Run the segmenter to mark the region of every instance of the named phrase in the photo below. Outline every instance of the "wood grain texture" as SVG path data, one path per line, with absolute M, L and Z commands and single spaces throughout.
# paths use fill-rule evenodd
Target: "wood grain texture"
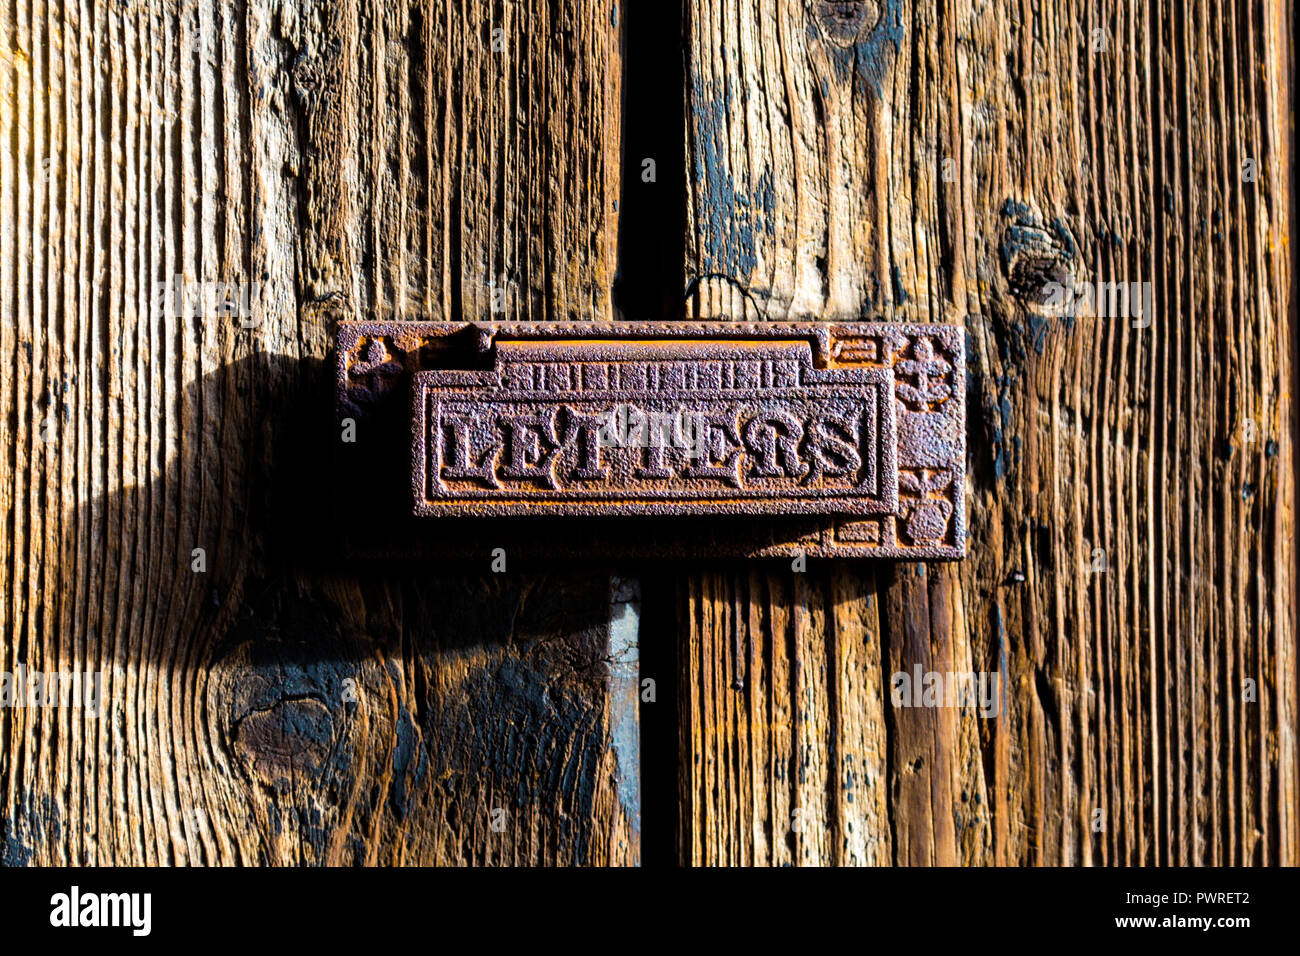
M 711 571 L 685 583 L 681 614 L 691 659 L 681 673 L 682 861 L 1070 864 L 1294 864 L 1300 857 L 1297 823 L 1292 343 L 1290 10 L 1282 2 L 991 4 L 980 2 L 819 4 L 802 0 L 691 0 L 687 162 L 692 230 L 687 242 L 688 312 L 698 317 L 849 317 L 965 324 L 971 377 L 971 557 L 959 566 L 899 566 L 845 583 L 845 569 Z M 971 708 L 901 708 L 888 703 L 891 674 L 922 669 L 999 672 L 1006 686 L 1006 707 L 986 721 Z M 813 642 L 829 655 L 825 621 L 864 605 L 879 622 L 848 613 L 833 646 L 880 661 L 882 681 L 838 682 L 778 666 L 753 671 L 745 690 L 728 689 L 717 670 L 740 646 L 761 660 L 794 658 Z M 877 803 L 847 805 L 837 775 L 843 714 L 877 714 L 861 747 L 886 763 Z M 1069 313 L 1052 293 L 1082 283 L 1151 282 L 1152 305 L 1141 319 Z M 793 807 L 828 813 L 815 840 L 793 829 Z M 852 15 L 876 15 L 875 31 L 853 33 Z M 851 831 L 870 853 L 848 853 L 841 838 Z
M 841 567 L 815 574 L 780 577 L 755 570 L 747 575 L 705 575 L 685 580 L 678 600 L 689 638 L 680 664 L 679 721 L 684 745 L 679 776 L 682 853 L 691 862 L 725 865 L 878 864 L 891 860 L 885 742 L 879 621 L 872 577 Z
M 387 2 L 12 3 L 0 13 L 0 671 L 102 670 L 108 711 L 0 707 L 0 861 L 7 863 L 632 863 L 640 858 L 635 747 L 628 739 L 628 666 L 606 575 L 519 570 L 360 567 L 338 558 L 328 522 L 366 522 L 366 504 L 326 494 L 338 437 L 329 421 L 326 354 L 337 317 L 606 318 L 618 244 L 621 6 L 574 0 Z M 820 4 L 798 0 L 689 0 L 687 312 L 702 317 L 877 318 L 965 323 L 971 367 L 971 558 L 960 565 L 743 567 L 680 575 L 677 603 L 680 857 L 688 863 L 1295 863 L 1300 860 L 1296 747 L 1291 90 L 1291 11 L 1281 0 Z M 1007 700 L 999 714 L 892 707 L 890 675 L 916 667 L 1000 672 Z M 256 324 L 171 314 L 154 303 L 154 284 L 180 274 L 188 281 L 258 284 Z M 1151 323 L 1062 314 L 1050 283 L 1153 282 Z M 879 32 L 854 34 L 872 6 Z
M 627 713 L 627 660 L 612 655 L 609 576 L 490 570 L 491 557 L 457 571 L 409 568 L 390 573 L 338 559 L 332 525 L 367 520 L 366 503 L 333 496 L 327 476 L 340 439 L 332 424 L 327 357 L 334 319 L 413 310 L 440 317 L 574 318 L 606 317 L 616 232 L 619 26 L 608 5 L 566 0 L 509 4 L 246 2 L 50 4 L 20 0 L 0 12 L 0 587 L 0 669 L 104 671 L 106 710 L 99 719 L 75 708 L 0 708 L 0 855 L 5 863 L 632 863 L 638 859 L 635 712 Z M 178 274 L 190 282 L 258 283 L 252 328 L 222 315 L 177 316 L 153 300 L 153 285 Z

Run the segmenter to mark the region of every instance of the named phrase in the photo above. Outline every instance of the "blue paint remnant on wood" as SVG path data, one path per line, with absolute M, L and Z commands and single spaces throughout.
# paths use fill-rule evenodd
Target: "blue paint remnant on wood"
M 774 179 L 770 168 L 763 171 L 752 186 L 737 182 L 723 155 L 723 145 L 727 137 L 726 125 L 733 105 L 730 92 L 705 91 L 697 77 L 693 84 L 693 102 L 696 127 L 694 157 L 696 187 L 699 193 L 699 229 L 704 245 L 702 271 L 747 279 L 757 267 L 757 243 L 760 234 L 773 235 L 775 203 Z
M 1012 465 L 1012 458 L 1008 446 L 1008 432 L 1012 423 L 1012 406 L 1010 398 L 1010 389 L 1012 382 L 1011 376 L 1000 376 L 997 381 L 999 386 L 998 404 L 996 411 L 997 417 L 993 425 L 990 443 L 994 453 L 993 468 L 995 480 L 1003 480 Z M 1013 439 L 1018 445 L 1018 438 Z
M 1005 229 L 1001 246 L 1001 251 L 1005 261 L 1010 262 L 1018 255 L 1037 252 L 1041 253 L 1052 247 L 1045 241 L 1046 235 L 1041 226 L 1034 222 L 1019 221 Z M 1053 250 L 1059 258 L 1070 258 L 1060 250 Z
M 1054 235 L 1063 247 L 1063 258 L 1068 261 L 1078 260 L 1079 251 L 1071 232 L 1060 217 L 1052 218 L 1051 225 Z
M 1029 313 L 1030 335 L 1032 346 L 1037 354 L 1044 354 L 1046 338 L 1051 329 L 1051 317 Z
M 1002 213 L 1005 216 L 1018 219 L 1032 218 L 1032 209 L 1025 203 L 1008 197 L 1004 202 Z
M 27 866 L 32 862 L 33 854 L 32 848 L 22 842 L 5 826 L 0 831 L 0 866 L 9 867 Z
M 895 302 L 896 305 L 903 305 L 908 301 L 908 297 L 903 287 L 901 277 L 901 273 L 897 265 L 891 266 L 891 277 L 893 286 Z
M 882 97 L 886 79 L 904 39 L 903 16 L 903 0 L 883 0 L 880 22 L 853 47 L 856 58 L 856 72 L 860 82 L 865 83 L 867 91 L 877 97 Z
M 722 89 L 696 75 L 692 75 L 691 110 L 695 126 L 693 140 L 693 170 L 697 201 L 697 229 L 702 241 L 700 272 L 729 276 L 747 285 L 758 264 L 761 237 L 773 238 L 776 188 L 772 168 L 763 168 L 752 180 L 747 173 L 748 156 L 730 157 L 726 152 L 729 119 L 743 115 L 743 105 L 728 79 Z M 880 99 L 896 54 L 904 41 L 903 0 L 882 0 L 880 20 L 860 41 L 831 59 L 838 81 L 851 81 L 864 92 Z M 815 15 L 805 8 L 809 43 L 823 42 Z M 724 62 L 732 56 L 723 43 L 717 51 Z M 830 98 L 827 78 L 822 77 L 822 99 Z
M 63 839 L 62 815 L 51 797 L 47 795 L 35 802 L 29 792 L 23 793 L 17 806 L 17 817 L 0 816 L 0 866 L 24 866 L 33 864 L 36 840 L 38 834 L 46 846 L 57 846 Z

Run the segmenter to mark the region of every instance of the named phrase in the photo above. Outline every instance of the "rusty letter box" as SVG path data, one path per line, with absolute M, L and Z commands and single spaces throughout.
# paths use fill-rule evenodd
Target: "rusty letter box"
M 762 552 L 914 558 L 957 558 L 965 553 L 964 474 L 965 470 L 964 355 L 961 331 L 953 326 L 858 323 L 497 323 L 343 322 L 340 331 L 339 396 L 342 413 L 363 409 L 387 389 L 409 388 L 412 512 L 424 517 L 649 516 L 749 516 L 753 523 L 787 515 L 810 520 L 815 531 Z

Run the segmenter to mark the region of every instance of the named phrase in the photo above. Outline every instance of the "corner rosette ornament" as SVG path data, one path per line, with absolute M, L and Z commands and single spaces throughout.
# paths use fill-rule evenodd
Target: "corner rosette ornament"
M 880 3 L 876 0 L 812 0 L 811 9 L 826 36 L 833 44 L 842 48 L 850 47 L 866 37 L 879 22 L 881 17 Z
M 911 348 L 912 358 L 898 361 L 895 368 L 900 380 L 896 387 L 896 394 L 905 404 L 914 409 L 923 409 L 947 399 L 951 396 L 951 387 L 947 382 L 948 373 L 952 370 L 952 364 L 936 351 L 930 338 L 921 337 Z M 912 385 L 904 380 L 911 379 Z
M 345 394 L 345 404 L 350 414 L 358 414 L 373 407 L 381 395 L 404 373 L 404 364 L 389 350 L 389 343 L 382 337 L 375 337 L 368 342 L 362 355 L 357 355 L 347 367 L 347 388 Z

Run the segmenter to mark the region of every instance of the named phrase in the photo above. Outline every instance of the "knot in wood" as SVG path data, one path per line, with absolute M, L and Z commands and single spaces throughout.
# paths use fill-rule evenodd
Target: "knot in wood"
M 850 47 L 863 38 L 876 26 L 880 19 L 880 6 L 876 0 L 813 0 L 812 10 L 827 38 L 838 47 Z
M 1074 238 L 1058 219 L 1047 225 L 1026 206 L 1009 201 L 1003 211 L 1012 219 L 1003 232 L 1000 252 L 1010 292 L 1027 307 L 1050 314 L 1061 314 L 1069 310 L 1073 297 L 1078 256 Z
M 323 702 L 313 697 L 284 697 L 246 715 L 236 723 L 234 737 L 234 748 L 256 779 L 276 790 L 290 790 L 295 780 L 310 780 L 319 775 L 328 759 L 335 735 L 333 715 Z

